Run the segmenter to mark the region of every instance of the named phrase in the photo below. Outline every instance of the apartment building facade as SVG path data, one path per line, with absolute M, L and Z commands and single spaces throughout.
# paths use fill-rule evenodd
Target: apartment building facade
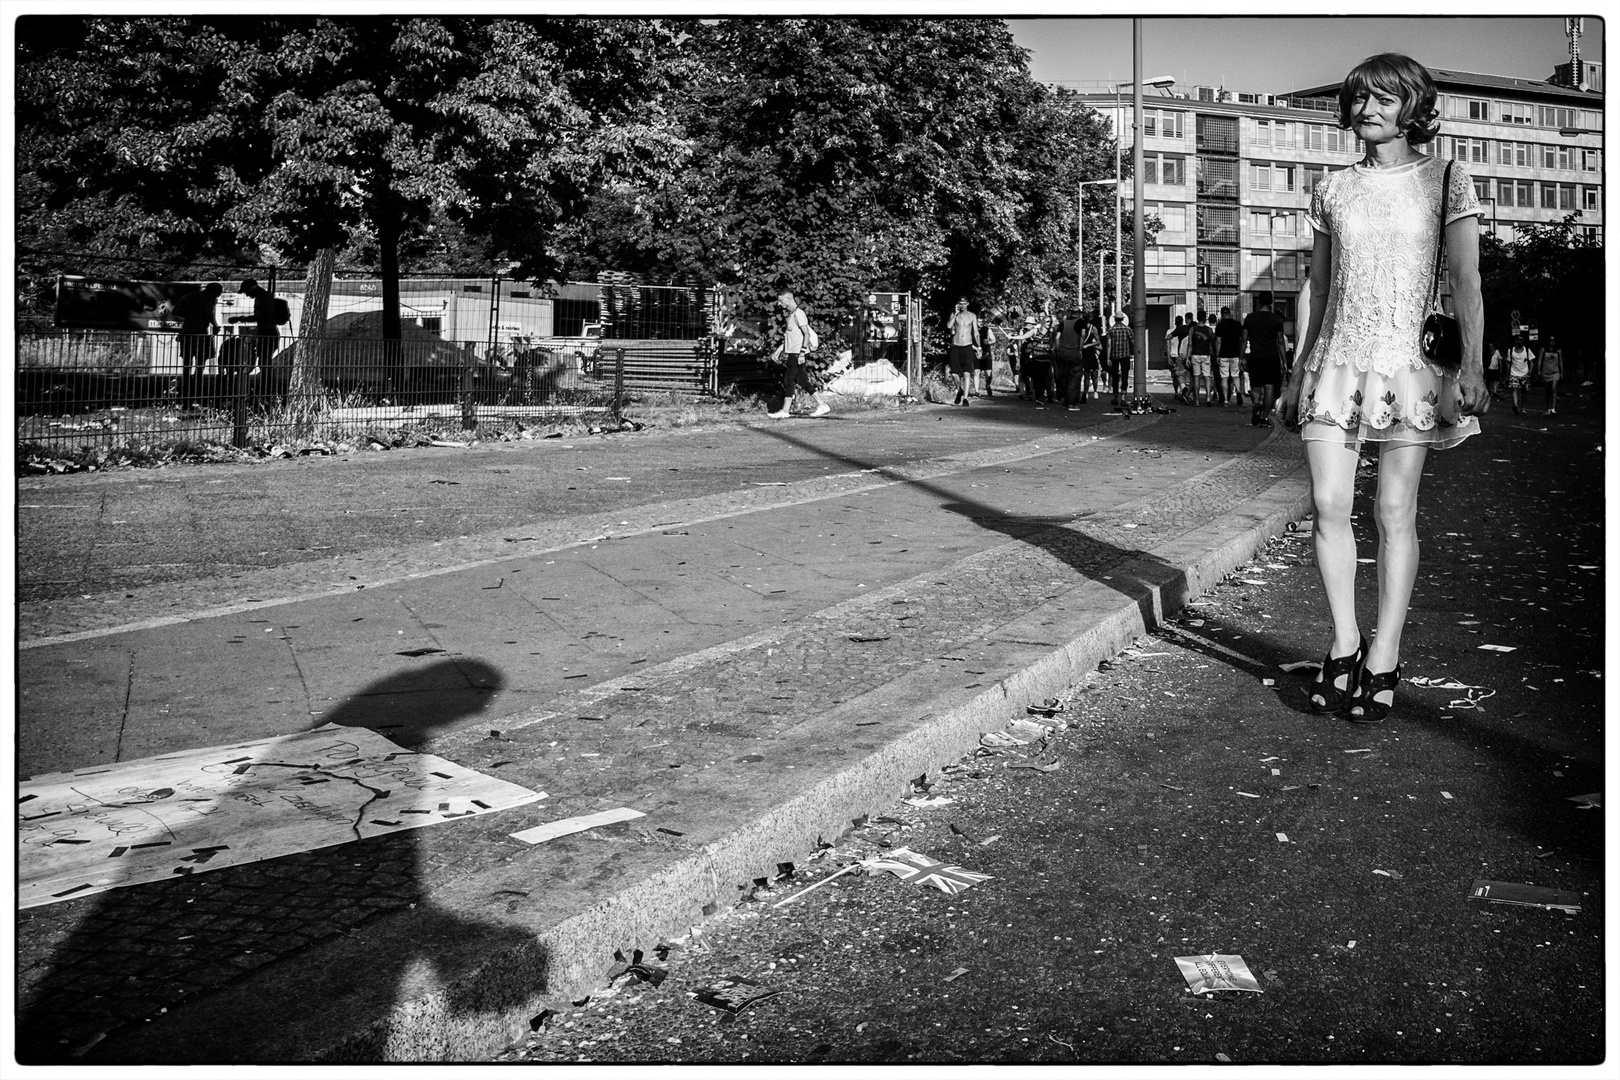
M 1298 294 L 1307 277 L 1314 237 L 1305 217 L 1315 185 L 1329 173 L 1353 164 L 1365 153 L 1359 139 L 1337 127 L 1337 83 L 1279 95 L 1240 93 L 1200 85 L 1183 94 L 1146 94 L 1142 124 L 1144 212 L 1163 226 L 1145 253 L 1150 341 L 1157 342 L 1175 314 L 1229 307 L 1240 316 L 1252 310 L 1257 293 L 1271 291 L 1292 336 Z M 1553 223 L 1578 210 L 1580 228 L 1602 239 L 1602 91 L 1432 68 L 1441 96 L 1442 135 L 1424 150 L 1465 163 L 1484 209 L 1480 228 L 1510 242 L 1523 225 Z M 1081 99 L 1128 133 L 1122 142 L 1129 146 L 1130 100 L 1094 94 Z M 1113 303 L 1111 274 L 1106 277 L 1108 303 Z M 1130 184 L 1122 199 L 1130 206 Z

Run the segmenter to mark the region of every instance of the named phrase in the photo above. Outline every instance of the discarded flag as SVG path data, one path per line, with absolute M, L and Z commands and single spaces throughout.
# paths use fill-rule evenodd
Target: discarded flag
M 899 848 L 863 862 L 870 869 L 891 872 L 907 884 L 931 885 L 948 894 L 954 895 L 980 882 L 991 879 L 990 875 L 978 873 L 932 860 L 926 856 L 905 848 Z

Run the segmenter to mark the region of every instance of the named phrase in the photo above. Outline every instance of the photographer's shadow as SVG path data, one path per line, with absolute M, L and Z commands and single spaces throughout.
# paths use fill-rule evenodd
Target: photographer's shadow
M 412 1041 L 421 1031 L 515 1025 L 518 1008 L 545 989 L 546 957 L 533 936 L 509 925 L 465 916 L 436 904 L 426 885 L 423 829 L 408 830 L 126 888 L 20 913 L 18 935 L 57 938 L 46 961 L 19 965 L 17 1058 L 22 1064 L 116 1063 L 125 1064 L 327 1060 L 367 1061 L 458 1057 L 456 1046 L 421 1047 Z M 476 660 L 444 659 L 374 682 L 313 723 L 372 729 L 411 749 L 477 712 L 504 681 L 497 670 Z

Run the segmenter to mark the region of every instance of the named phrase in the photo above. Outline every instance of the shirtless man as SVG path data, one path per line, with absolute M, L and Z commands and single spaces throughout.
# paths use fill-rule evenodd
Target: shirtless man
M 981 328 L 976 314 L 969 310 L 967 297 L 958 300 L 947 325 L 951 333 L 951 346 L 949 356 L 949 370 L 959 376 L 961 383 L 954 405 L 968 406 L 968 397 L 976 395 L 976 376 L 977 360 L 981 341 Z

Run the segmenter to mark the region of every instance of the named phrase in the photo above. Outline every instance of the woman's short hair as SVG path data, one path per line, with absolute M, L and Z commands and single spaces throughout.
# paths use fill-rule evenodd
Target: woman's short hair
M 1347 75 L 1340 88 L 1338 126 L 1346 130 L 1353 129 L 1352 104 L 1360 94 L 1376 89 L 1397 97 L 1401 102 L 1398 124 L 1411 145 L 1420 145 L 1434 139 L 1440 130 L 1439 115 L 1436 109 L 1437 89 L 1429 72 L 1423 65 L 1402 54 L 1384 53 L 1367 58 Z

